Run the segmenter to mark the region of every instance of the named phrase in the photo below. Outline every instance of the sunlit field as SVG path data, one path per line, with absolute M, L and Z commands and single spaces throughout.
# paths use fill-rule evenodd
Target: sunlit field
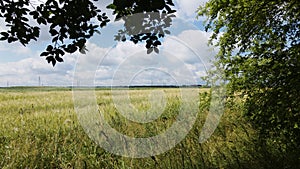
M 242 106 L 237 99 L 230 109 L 227 108 L 222 117 L 220 124 L 210 139 L 200 145 L 199 140 L 199 136 L 208 111 L 209 101 L 209 89 L 204 89 L 196 90 L 192 88 L 183 90 L 192 90 L 199 91 L 200 103 L 198 111 L 198 116 L 195 124 L 185 139 L 175 146 L 176 147 L 160 155 L 146 158 L 128 158 L 115 155 L 104 150 L 90 139 L 81 126 L 74 110 L 74 105 L 72 95 L 72 90 L 68 88 L 14 88 L 4 89 L 0 89 L 0 168 L 261 168 L 271 165 L 273 159 L 265 160 L 263 154 L 255 147 L 256 134 L 249 124 L 242 117 Z M 163 113 L 154 121 L 150 123 L 142 124 L 130 122 L 120 115 L 112 100 L 111 91 L 108 89 L 97 89 L 96 92 L 99 113 L 105 113 L 105 118 L 111 126 L 120 132 L 132 137 L 147 137 L 156 135 L 163 131 L 172 125 L 178 113 L 180 105 L 180 93 L 179 89 L 169 89 L 160 89 L 165 95 L 165 105 Z M 151 108 L 148 98 L 153 89 L 130 89 L 129 96 L 131 102 L 139 112 Z

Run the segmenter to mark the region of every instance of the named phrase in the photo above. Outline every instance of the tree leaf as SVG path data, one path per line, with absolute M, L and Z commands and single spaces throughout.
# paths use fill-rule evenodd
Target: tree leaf
M 43 56 L 48 56 L 49 54 L 49 52 L 43 52 L 39 55 L 42 57 Z
M 154 46 L 154 50 L 158 55 L 159 53 L 159 49 L 155 47 Z
M 152 47 L 148 49 L 147 50 L 147 54 L 151 54 L 153 52 L 153 48 Z

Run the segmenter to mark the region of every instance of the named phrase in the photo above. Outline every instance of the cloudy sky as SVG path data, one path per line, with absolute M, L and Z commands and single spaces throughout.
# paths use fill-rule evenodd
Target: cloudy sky
M 176 19 L 173 20 L 173 24 L 170 28 L 171 34 L 165 37 L 159 53 L 146 54 L 146 49 L 142 43 L 135 45 L 131 41 L 121 42 L 117 42 L 113 40 L 118 30 L 123 28 L 122 22 L 110 22 L 108 26 L 101 30 L 101 35 L 95 35 L 87 44 L 88 51 L 85 55 L 77 53 L 70 55 L 64 55 L 64 63 L 59 63 L 54 67 L 46 62 L 45 58 L 39 56 L 48 44 L 49 40 L 46 28 L 42 30 L 41 36 L 37 42 L 32 41 L 26 48 L 18 43 L 8 44 L 5 42 L 0 42 L 0 87 L 13 86 L 35 86 L 39 85 L 39 77 L 43 86 L 61 86 L 82 85 L 158 85 L 168 85 L 198 84 L 202 83 L 201 78 L 210 66 L 210 61 L 216 52 L 212 47 L 208 47 L 207 43 L 210 33 L 203 31 L 203 27 L 201 19 L 196 19 L 196 15 L 195 11 L 200 4 L 204 4 L 205 0 L 175 0 L 176 10 Z M 105 0 L 98 4 L 102 8 L 111 2 L 110 0 Z M 3 21 L 0 21 L 0 30 L 5 29 Z M 106 12 L 111 13 L 111 11 Z

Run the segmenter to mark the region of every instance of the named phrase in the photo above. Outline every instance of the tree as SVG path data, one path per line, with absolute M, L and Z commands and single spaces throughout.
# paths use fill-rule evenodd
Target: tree
M 207 16 L 205 31 L 212 30 L 213 32 L 209 43 L 219 47 L 217 66 L 225 71 L 225 75 L 228 80 L 228 86 L 229 96 L 240 94 L 246 97 L 245 106 L 245 115 L 259 131 L 261 138 L 267 141 L 269 137 L 278 143 L 282 143 L 284 151 L 297 151 L 299 154 L 300 132 L 300 19 L 300 1 L 296 0 L 267 0 L 263 1 L 257 0 L 210 0 L 204 5 L 199 8 L 199 16 Z
M 85 53 L 85 45 L 88 39 L 92 37 L 96 33 L 100 33 L 100 29 L 106 26 L 110 20 L 106 14 L 101 12 L 94 3 L 98 0 L 46 0 L 46 2 L 36 6 L 29 0 L 4 0 L 0 2 L 0 18 L 4 19 L 8 30 L 0 32 L 0 40 L 10 43 L 18 41 L 25 46 L 32 40 L 37 40 L 40 34 L 40 29 L 41 25 L 47 25 L 49 28 L 49 33 L 52 38 L 52 44 L 48 45 L 45 51 L 40 55 L 46 57 L 46 60 L 54 65 L 58 62 L 63 62 L 62 56 L 66 53 L 73 53 L 77 51 Z M 163 30 L 171 26 L 171 17 L 175 16 L 171 14 L 175 12 L 170 6 L 174 6 L 172 0 L 122 0 L 114 0 L 112 4 L 108 5 L 107 8 L 112 9 L 117 21 L 121 18 L 125 20 L 126 30 L 120 31 L 116 36 L 116 40 L 122 41 L 126 41 L 127 38 L 135 43 L 145 41 L 149 54 L 153 51 L 158 52 L 157 46 L 162 44 L 158 39 L 164 37 L 164 33 L 169 31 Z M 141 31 L 137 34 L 131 34 L 133 27 L 129 25 L 123 17 L 127 17 L 133 14 L 139 13 L 146 14 L 147 19 L 140 21 L 141 27 L 147 27 L 151 30 L 146 33 Z M 158 26 L 154 24 L 154 20 L 158 20 L 162 21 L 163 25 Z M 149 12 L 155 12 L 160 15 L 149 15 Z

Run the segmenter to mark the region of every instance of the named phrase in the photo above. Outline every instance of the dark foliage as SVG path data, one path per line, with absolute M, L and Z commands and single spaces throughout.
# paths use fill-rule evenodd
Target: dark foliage
M 63 62 L 63 56 L 67 53 L 73 53 L 77 51 L 84 53 L 87 51 L 85 45 L 88 39 L 92 37 L 96 33 L 100 33 L 100 29 L 106 26 L 110 20 L 106 14 L 96 7 L 95 2 L 98 0 L 48 0 L 44 3 L 37 6 L 32 5 L 31 0 L 22 0 L 18 1 L 8 0 L 4 0 L 0 2 L 0 17 L 4 19 L 8 30 L 0 32 L 0 40 L 10 43 L 18 41 L 25 46 L 32 40 L 38 40 L 40 33 L 40 26 L 45 25 L 49 26 L 49 33 L 52 38 L 52 44 L 48 44 L 46 50 L 40 54 L 45 57 L 48 62 L 54 65 L 58 62 Z M 143 41 L 147 43 L 146 47 L 150 54 L 153 50 L 158 53 L 157 46 L 162 44 L 158 39 L 164 37 L 164 33 L 170 33 L 165 29 L 171 25 L 171 18 L 175 15 L 169 15 L 176 11 L 170 8 L 174 5 L 172 0 L 158 0 L 154 1 L 148 0 L 114 0 L 107 8 L 112 9 L 117 21 L 122 18 L 125 22 L 125 30 L 120 30 L 115 39 L 119 41 L 125 41 L 127 36 L 135 43 Z M 141 22 L 130 23 L 131 19 L 128 19 L 131 15 L 138 13 L 142 13 L 141 18 Z M 35 26 L 31 26 L 32 22 L 36 22 Z M 149 14 L 155 11 L 157 14 Z M 157 25 L 159 22 L 164 24 Z M 135 29 L 139 26 L 139 30 Z

